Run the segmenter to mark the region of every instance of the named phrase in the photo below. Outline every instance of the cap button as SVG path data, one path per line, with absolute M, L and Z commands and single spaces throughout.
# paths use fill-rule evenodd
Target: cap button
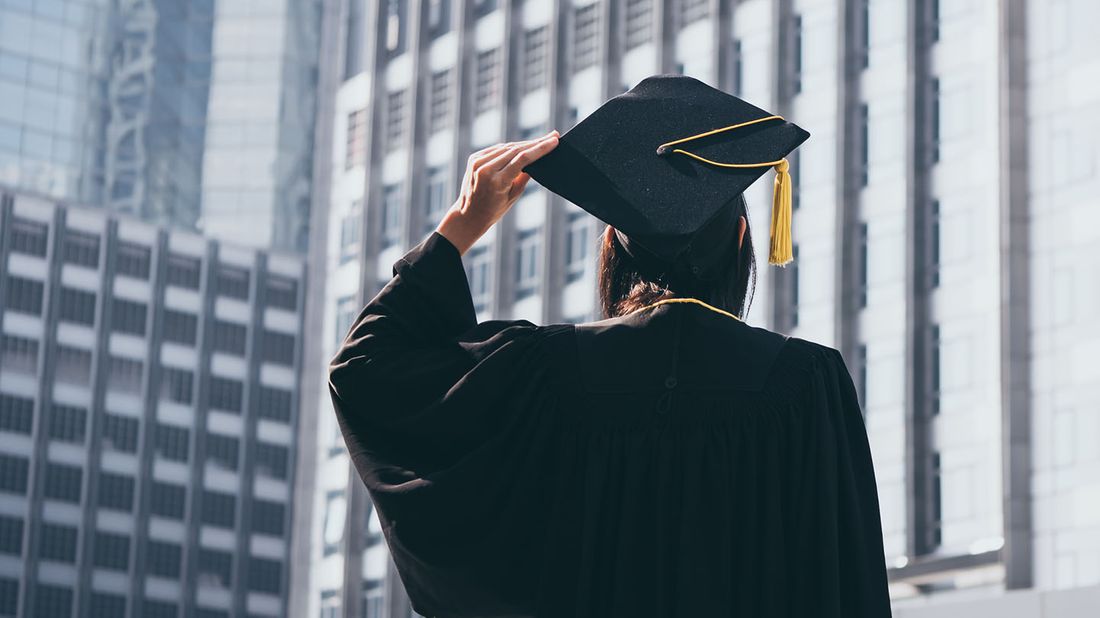
M 674 388 L 677 384 L 677 379 L 673 376 L 668 376 L 665 381 L 665 386 L 670 389 Z

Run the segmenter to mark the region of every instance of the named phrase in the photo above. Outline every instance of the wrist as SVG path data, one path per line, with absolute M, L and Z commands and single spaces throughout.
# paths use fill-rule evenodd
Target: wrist
M 467 213 L 462 212 L 459 208 L 452 207 L 444 216 L 438 225 L 436 230 L 456 247 L 460 255 L 464 255 L 467 250 L 474 245 L 488 229 L 484 222 L 478 221 Z

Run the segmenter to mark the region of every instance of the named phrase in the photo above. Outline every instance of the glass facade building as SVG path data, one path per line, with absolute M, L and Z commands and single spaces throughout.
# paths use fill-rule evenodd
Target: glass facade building
M 1 191 L 0 196 L 0 616 L 222 617 L 239 616 L 285 616 L 290 587 L 293 498 L 295 488 L 306 264 L 298 254 L 256 251 L 96 209 L 70 206 L 30 194 Z
M 137 216 L 154 223 L 185 227 L 258 247 L 306 251 L 308 245 L 320 36 L 321 0 L 262 2 L 247 0 L 144 0 L 120 3 L 97 0 L 5 0 L 0 3 L 0 184 Z

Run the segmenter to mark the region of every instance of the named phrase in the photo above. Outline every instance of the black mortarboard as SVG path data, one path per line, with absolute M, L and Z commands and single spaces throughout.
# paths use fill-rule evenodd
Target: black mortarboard
M 717 274 L 711 267 L 720 262 L 737 229 L 730 204 L 771 167 L 776 169 L 769 263 L 783 265 L 791 260 L 790 223 L 791 219 L 790 182 L 785 157 L 810 136 L 804 129 L 695 79 L 675 74 L 648 77 L 632 89 L 611 99 L 560 137 L 556 148 L 524 169 L 534 180 L 612 226 L 630 255 L 672 271 L 684 269 L 697 279 L 706 280 Z

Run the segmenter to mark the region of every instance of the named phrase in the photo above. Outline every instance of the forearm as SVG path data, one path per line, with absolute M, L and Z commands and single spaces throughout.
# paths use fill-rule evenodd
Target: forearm
M 458 249 L 460 255 L 464 255 L 488 230 L 494 222 L 463 206 L 462 202 L 457 202 L 444 216 L 435 230 L 449 241 Z

